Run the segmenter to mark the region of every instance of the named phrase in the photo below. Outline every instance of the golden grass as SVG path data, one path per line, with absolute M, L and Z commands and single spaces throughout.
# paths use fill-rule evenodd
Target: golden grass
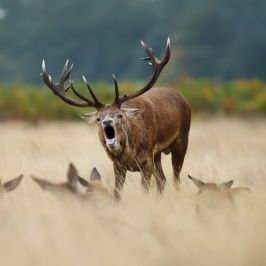
M 266 169 L 265 165 L 266 153 L 266 120 L 251 121 L 216 119 L 201 121 L 193 121 L 191 130 L 189 148 L 181 176 L 181 187 L 179 192 L 175 191 L 172 185 L 172 170 L 169 156 L 163 156 L 163 165 L 168 181 L 164 195 L 160 197 L 156 194 L 154 183 L 150 195 L 144 195 L 141 190 L 139 174 L 128 173 L 121 204 L 100 204 L 96 207 L 78 202 L 59 200 L 48 193 L 43 192 L 30 178 L 30 174 L 54 181 L 65 180 L 67 167 L 70 161 L 74 162 L 83 177 L 88 177 L 93 166 L 97 167 L 104 178 L 104 184 L 112 192 L 114 182 L 111 163 L 98 140 L 97 129 L 84 123 L 56 123 L 42 124 L 37 127 L 21 123 L 5 123 L 0 125 L 0 173 L 3 180 L 8 180 L 22 173 L 26 176 L 16 191 L 5 195 L 0 202 L 0 265 L 6 266 L 11 265 L 29 266 L 34 265 L 135 265 L 204 265 L 235 265 L 266 265 L 266 234 L 265 230 L 266 220 Z M 188 173 L 205 181 L 218 182 L 234 179 L 235 185 L 247 186 L 252 189 L 251 202 L 239 202 L 233 213 L 214 211 L 205 215 L 204 219 L 199 218 L 195 211 L 195 195 L 197 190 L 187 177 Z

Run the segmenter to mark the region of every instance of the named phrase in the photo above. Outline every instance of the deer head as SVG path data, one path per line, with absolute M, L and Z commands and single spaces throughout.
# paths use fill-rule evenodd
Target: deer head
M 90 197 L 106 199 L 111 199 L 112 197 L 111 195 L 105 187 L 103 186 L 101 182 L 102 178 L 97 169 L 94 167 L 91 173 L 90 177 L 90 181 L 88 181 L 80 177 L 79 176 L 79 180 L 80 184 L 86 188 L 87 192 Z
M 224 192 L 229 191 L 231 187 L 233 184 L 233 180 L 227 181 L 220 184 L 212 183 L 206 183 L 196 178 L 189 175 L 188 174 L 189 179 L 197 186 L 199 194 L 205 191 L 220 192 Z
M 233 180 L 231 180 L 224 182 L 220 184 L 204 182 L 196 178 L 189 175 L 188 174 L 189 179 L 195 184 L 198 189 L 198 192 L 197 197 L 200 201 L 202 206 L 203 205 L 213 208 L 222 207 L 232 207 L 233 200 L 234 200 L 236 195 L 242 194 L 244 192 L 250 191 L 249 188 L 241 187 L 236 187 L 232 188 L 233 182 Z
M 59 194 L 66 193 L 73 194 L 79 194 L 78 183 L 79 185 L 78 177 L 79 179 L 77 168 L 71 163 L 70 162 L 67 174 L 67 180 L 66 182 L 58 183 L 54 183 L 35 177 L 32 176 L 32 179 L 44 190 Z
M 145 86 L 141 89 L 128 95 L 121 96 L 120 98 L 117 80 L 113 74 L 113 78 L 115 91 L 115 98 L 112 104 L 104 104 L 98 100 L 85 77 L 83 75 L 83 80 L 91 97 L 90 99 L 80 94 L 74 87 L 74 81 L 70 80 L 70 74 L 73 67 L 73 64 L 69 66 L 69 62 L 67 60 L 58 83 L 53 83 L 51 76 L 47 74 L 45 64 L 45 62 L 42 63 L 42 78 L 46 85 L 59 97 L 68 104 L 80 107 L 94 107 L 97 111 L 81 116 L 90 123 L 97 123 L 99 128 L 99 133 L 101 141 L 105 148 L 111 153 L 115 155 L 121 153 L 122 149 L 126 144 L 127 138 L 127 129 L 130 127 L 128 121 L 142 113 L 142 111 L 138 109 L 137 101 L 131 101 L 131 105 L 123 104 L 140 96 L 152 88 L 159 76 L 162 70 L 169 60 L 170 56 L 170 40 L 168 37 L 165 54 L 162 60 L 156 58 L 151 48 L 149 48 L 143 41 L 141 44 L 147 56 L 142 60 L 147 60 L 153 69 L 151 77 Z M 69 89 L 81 100 L 78 100 L 71 98 L 66 94 Z M 65 87 L 67 80 L 69 84 Z
M 78 197 L 82 199 L 90 198 L 91 195 L 97 194 L 101 194 L 105 193 L 108 194 L 108 192 L 101 183 L 101 177 L 96 168 L 93 168 L 90 178 L 91 182 L 89 182 L 79 176 L 78 172 L 75 166 L 70 162 L 67 174 L 67 181 L 59 183 L 54 183 L 35 177 L 31 177 L 42 189 L 50 192 L 56 195 L 61 196 L 73 195 Z M 80 184 L 85 188 L 83 191 L 80 187 Z
M 16 189 L 20 183 L 23 178 L 23 175 L 21 175 L 17 177 L 2 184 L 0 179 L 0 191 L 1 195 L 3 193 L 12 191 Z

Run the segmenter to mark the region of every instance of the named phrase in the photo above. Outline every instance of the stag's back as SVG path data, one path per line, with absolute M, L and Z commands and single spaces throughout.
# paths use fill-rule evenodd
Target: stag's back
M 136 117 L 135 122 L 132 122 L 137 130 L 145 130 L 152 141 L 155 144 L 163 149 L 171 144 L 176 138 L 181 137 L 179 138 L 187 137 L 190 128 L 191 112 L 190 106 L 187 101 L 178 93 L 176 89 L 162 87 L 160 88 L 153 88 L 142 95 L 129 101 L 124 103 L 121 107 L 132 108 L 137 108 L 143 111 L 140 117 Z

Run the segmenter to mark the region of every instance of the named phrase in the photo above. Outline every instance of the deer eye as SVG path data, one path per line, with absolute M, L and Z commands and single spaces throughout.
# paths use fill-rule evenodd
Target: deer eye
M 124 115 L 120 114 L 119 113 L 118 118 L 122 119 L 120 118 L 123 118 L 123 116 Z
M 100 122 L 101 119 L 99 117 L 96 119 L 98 123 L 99 122 Z

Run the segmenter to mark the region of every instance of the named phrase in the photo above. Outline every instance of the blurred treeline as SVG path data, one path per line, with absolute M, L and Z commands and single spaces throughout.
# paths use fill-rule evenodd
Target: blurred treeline
M 266 83 L 259 80 L 241 80 L 230 82 L 217 83 L 208 79 L 197 79 L 183 78 L 169 85 L 175 87 L 187 98 L 191 105 L 194 113 L 212 113 L 224 115 L 250 116 L 257 115 L 266 115 Z M 80 119 L 78 115 L 92 111 L 87 108 L 80 108 L 69 106 L 56 96 L 47 88 L 36 86 L 28 86 L 24 87 L 11 85 L 9 86 L 0 85 L 0 121 L 11 119 L 24 120 L 35 122 L 42 120 L 60 119 L 71 120 Z M 113 84 L 101 83 L 91 83 L 92 87 L 99 99 L 105 103 L 109 103 L 113 101 L 114 97 L 114 91 Z M 119 84 L 121 95 L 137 89 L 141 87 L 141 83 L 135 83 L 123 82 Z M 83 84 L 77 84 L 77 89 L 85 95 L 87 94 Z
M 40 83 L 40 65 L 43 58 L 47 59 L 47 67 L 51 73 L 57 73 L 67 58 L 75 63 L 74 75 L 79 77 L 82 73 L 94 81 L 110 80 L 112 72 L 116 74 L 120 80 L 136 80 L 144 79 L 148 73 L 148 66 L 136 60 L 144 54 L 138 42 L 142 39 L 152 46 L 156 54 L 160 54 L 164 47 L 167 35 L 171 37 L 172 43 L 172 58 L 163 76 L 164 80 L 173 81 L 185 75 L 196 77 L 207 77 L 217 80 L 230 80 L 244 78 L 266 78 L 266 33 L 265 29 L 266 21 L 266 0 L 132 0 L 0 0 L 0 80 L 6 83 Z M 36 102 L 40 96 L 28 88 L 23 94 L 29 93 Z M 217 90 L 206 93 L 207 102 Z M 48 92 L 38 91 L 44 97 L 48 96 Z M 234 83 L 225 83 L 230 87 Z M 257 87 L 266 87 L 263 83 Z M 54 100 L 46 104 L 54 104 Z M 250 90 L 247 95 L 254 92 Z M 257 108 L 249 106 L 250 109 Z

